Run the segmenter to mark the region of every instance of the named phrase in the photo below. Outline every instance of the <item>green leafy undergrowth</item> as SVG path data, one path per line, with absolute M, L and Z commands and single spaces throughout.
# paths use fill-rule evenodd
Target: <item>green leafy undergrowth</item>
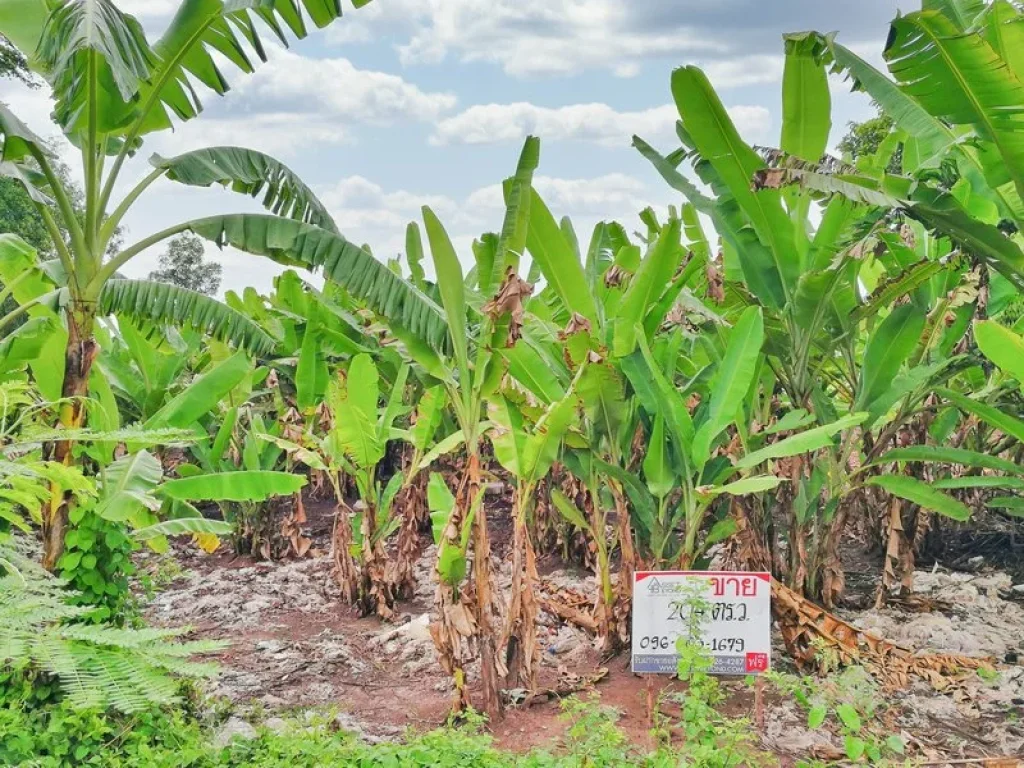
M 68 600 L 73 604 L 91 607 L 89 611 L 78 619 L 96 623 L 108 622 L 120 626 L 133 617 L 135 609 L 132 603 L 128 577 L 135 572 L 130 558 L 135 546 L 121 525 L 110 522 L 81 506 L 71 510 L 71 527 L 65 538 L 65 552 L 58 564 L 61 576 L 76 593 Z
M 843 749 L 849 762 L 874 765 L 903 765 L 905 746 L 901 736 L 886 729 L 884 716 L 886 705 L 876 683 L 862 667 L 852 666 L 823 679 L 771 673 L 771 679 L 781 693 L 791 697 L 806 711 L 808 729 L 831 729 L 842 739 Z M 807 762 L 798 765 L 812 767 L 819 763 Z
M 320 717 L 289 720 L 277 731 L 259 727 L 256 739 L 236 739 L 225 747 L 214 747 L 214 725 L 198 718 L 188 707 L 153 708 L 127 715 L 72 707 L 66 702 L 49 700 L 41 706 L 32 686 L 7 686 L 0 698 L 0 765 L 64 768 L 68 766 L 102 766 L 106 768 L 308 768 L 327 766 L 359 768 L 419 767 L 484 768 L 511 766 L 526 768 L 657 768 L 704 765 L 683 752 L 665 748 L 647 755 L 631 745 L 616 724 L 617 712 L 589 701 L 567 700 L 563 707 L 568 726 L 563 743 L 553 750 L 517 754 L 498 750 L 482 729 L 483 719 L 472 716 L 464 723 L 410 736 L 397 743 L 367 744 L 337 729 L 329 712 Z

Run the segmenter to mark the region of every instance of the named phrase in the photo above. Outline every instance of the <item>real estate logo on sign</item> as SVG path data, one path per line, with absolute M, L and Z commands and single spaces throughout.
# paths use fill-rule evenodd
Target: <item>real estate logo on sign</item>
M 715 659 L 710 672 L 714 674 L 758 674 L 769 670 L 771 641 L 770 574 L 744 572 L 646 571 L 634 575 L 632 642 L 632 670 L 638 673 L 676 673 L 678 663 L 677 640 L 696 626 L 700 642 Z M 692 598 L 694 594 L 701 596 L 697 602 Z M 693 610 L 700 612 L 695 621 Z

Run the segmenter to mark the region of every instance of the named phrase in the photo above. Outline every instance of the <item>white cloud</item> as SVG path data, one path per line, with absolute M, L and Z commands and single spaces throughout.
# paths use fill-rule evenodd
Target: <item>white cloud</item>
M 471 242 L 482 233 L 500 230 L 505 208 L 500 184 L 487 185 L 472 191 L 463 198 L 417 192 L 403 189 L 389 190 L 363 176 L 351 176 L 318 190 L 318 195 L 331 212 L 344 236 L 353 242 L 369 244 L 376 255 L 383 260 L 403 252 L 405 227 L 411 221 L 421 221 L 421 206 L 428 205 L 438 215 L 450 236 L 464 265 L 468 267 L 472 261 Z M 570 216 L 581 237 L 588 237 L 590 229 L 600 220 L 620 220 L 630 229 L 635 225 L 637 213 L 649 204 L 661 208 L 673 200 L 671 192 L 659 185 L 652 190 L 642 181 L 624 174 L 615 173 L 593 178 L 570 179 L 542 176 L 534 178 L 534 185 L 556 217 Z
M 478 144 L 516 142 L 528 135 L 536 135 L 547 141 L 572 140 L 593 142 L 603 146 L 629 147 L 631 135 L 637 134 L 649 141 L 662 141 L 672 138 L 678 115 L 675 105 L 667 105 L 634 112 L 621 112 L 604 103 L 580 104 L 554 108 L 543 107 L 524 102 L 506 104 L 477 105 L 439 122 L 430 140 L 432 144 Z M 771 122 L 770 112 L 763 107 L 738 105 L 727 109 L 741 134 L 750 141 L 764 140 Z
M 306 154 L 311 146 L 337 145 L 349 142 L 349 137 L 344 127 L 324 116 L 279 112 L 248 115 L 235 118 L 204 117 L 179 126 L 172 132 L 157 135 L 151 141 L 151 148 L 162 155 L 170 156 L 205 146 L 238 145 L 264 152 L 279 158 L 292 158 Z
M 406 41 L 397 46 L 403 64 L 438 63 L 450 54 L 469 62 L 490 62 L 499 64 L 508 75 L 570 74 L 590 68 L 606 68 L 621 78 L 637 75 L 640 62 L 650 57 L 724 53 L 726 45 L 684 27 L 665 31 L 633 29 L 629 23 L 632 5 L 618 0 L 391 0 L 372 4 L 331 27 L 327 38 L 336 43 L 363 42 L 380 38 L 383 32 L 407 33 Z
M 537 135 L 546 140 L 557 141 L 566 139 L 589 141 L 608 146 L 628 146 L 629 138 L 633 133 L 658 136 L 670 133 L 678 114 L 673 106 L 669 105 L 633 112 L 620 112 L 603 103 L 580 104 L 554 108 L 543 107 L 524 102 L 520 103 L 476 105 L 458 114 L 440 121 L 431 139 L 433 144 L 478 144 L 517 141 L 529 134 Z
M 711 61 L 704 64 L 703 68 L 711 83 L 717 88 L 725 88 L 772 83 L 781 81 L 784 67 L 784 58 L 779 55 L 753 55 L 718 61 Z
M 646 206 L 654 203 L 653 197 L 664 198 L 664 195 L 652 195 L 646 184 L 635 177 L 619 173 L 613 173 L 594 178 L 579 178 L 571 179 L 543 176 L 535 176 L 533 186 L 557 218 L 567 214 L 572 218 L 581 217 L 624 220 L 632 217 Z M 476 190 L 467 197 L 464 209 L 499 215 L 498 223 L 490 225 L 494 228 L 500 227 L 500 218 L 504 205 L 501 184 L 493 184 Z
M 279 46 L 268 46 L 269 61 L 248 77 L 241 77 L 223 101 L 207 94 L 204 101 L 211 109 L 200 118 L 177 126 L 175 132 L 156 136 L 152 146 L 165 155 L 196 147 L 223 144 L 240 144 L 285 158 L 303 155 L 313 146 L 346 144 L 353 140 L 350 129 L 357 124 L 386 125 L 409 121 L 433 122 L 456 104 L 452 94 L 425 91 L 396 75 L 358 68 L 345 58 L 309 58 Z
M 443 219 L 455 218 L 459 212 L 459 205 L 451 198 L 441 195 L 413 192 L 406 190 L 387 191 L 378 184 L 360 176 L 350 176 L 342 179 L 330 186 L 318 190 L 318 196 L 333 215 L 341 231 L 351 239 L 370 242 L 372 246 L 381 237 L 388 239 L 403 234 L 406 223 L 419 218 L 421 206 L 428 205 Z
M 325 114 L 345 123 L 358 122 L 385 124 L 401 120 L 433 121 L 456 105 L 456 97 L 450 93 L 427 92 L 395 75 L 378 71 L 360 69 L 344 58 L 310 58 L 277 46 L 269 49 L 270 61 L 259 68 L 254 75 L 239 81 L 232 100 L 233 106 L 244 111 L 271 111 Z

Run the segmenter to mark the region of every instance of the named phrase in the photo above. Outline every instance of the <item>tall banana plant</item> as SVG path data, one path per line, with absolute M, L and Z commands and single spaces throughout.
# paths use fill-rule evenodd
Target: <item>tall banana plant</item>
M 309 268 L 319 267 L 358 288 L 374 282 L 352 278 L 390 274 L 367 253 L 343 240 L 320 201 L 284 164 L 262 153 L 236 147 L 210 147 L 170 158 L 152 157 L 152 170 L 117 200 L 115 192 L 146 136 L 198 116 L 203 108 L 189 80 L 194 78 L 221 96 L 229 85 L 215 57 L 224 58 L 245 74 L 253 71 L 253 56 L 265 57 L 260 22 L 284 42 L 287 28 L 297 39 L 306 36 L 308 21 L 322 28 L 341 16 L 340 0 L 269 0 L 258 7 L 216 0 L 182 0 L 167 30 L 151 44 L 139 22 L 109 0 L 16 0 L 0 6 L 0 31 L 24 53 L 33 68 L 47 79 L 55 102 L 54 117 L 72 144 L 81 149 L 85 213 L 77 216 L 45 142 L 5 106 L 0 105 L 3 171 L 24 185 L 54 239 L 62 289 L 52 308 L 62 316 L 61 425 L 74 429 L 84 422 L 83 398 L 88 394 L 91 370 L 98 351 L 94 322 L 98 315 L 117 314 L 140 320 L 191 324 L 257 352 L 266 350 L 267 339 L 255 326 L 219 303 L 170 285 L 116 279 L 117 271 L 145 249 L 188 229 L 217 243 Z M 103 260 L 110 240 L 136 201 L 157 181 L 164 178 L 191 186 L 223 185 L 244 194 L 259 195 L 270 214 L 217 216 L 176 224 L 127 246 L 113 259 Z M 53 567 L 62 550 L 68 510 L 63 500 L 53 504 L 44 521 L 44 564 Z M 401 310 L 405 296 L 393 283 L 377 281 L 367 291 L 380 307 L 387 298 L 396 315 L 418 326 L 430 318 L 406 316 Z M 58 440 L 54 457 L 70 462 L 71 444 Z M 31 313 L 41 301 L 24 303 L 15 313 Z M 69 234 L 69 244 L 59 235 L 58 218 Z M 357 8 L 369 0 L 355 0 Z
M 611 650 L 628 637 L 630 594 L 635 563 L 634 527 L 628 498 L 620 478 L 598 467 L 609 464 L 624 472 L 631 468 L 639 407 L 621 371 L 619 356 L 630 354 L 636 346 L 637 324 L 654 335 L 665 322 L 674 325 L 687 317 L 687 306 L 704 309 L 696 294 L 702 293 L 706 284 L 708 250 L 692 207 L 683 210 L 683 223 L 674 215 L 662 226 L 650 210 L 641 215 L 647 225 L 646 243 L 633 244 L 619 223 L 600 223 L 595 227 L 586 254 L 580 253 L 571 223 L 565 219 L 559 224 L 536 192 L 531 205 L 530 232 L 527 241 L 537 274 L 545 279 L 546 287 L 526 304 L 528 312 L 521 339 L 515 346 L 501 351 L 511 377 L 537 402 L 549 406 L 561 399 L 578 373 L 576 390 L 584 406 L 580 432 L 560 458 L 585 489 L 582 511 L 556 488 L 552 493 L 553 506 L 591 541 L 596 553 L 595 621 L 600 645 Z M 613 553 L 619 547 L 617 587 L 612 578 Z M 684 228 L 690 241 L 685 249 L 680 240 Z
M 1018 53 L 1024 41 L 1024 11 L 1007 0 L 986 3 L 952 0 L 947 3 L 923 3 L 922 10 L 899 16 L 892 23 L 884 55 L 891 77 L 884 75 L 830 36 L 816 34 L 807 39 L 819 60 L 849 77 L 855 89 L 865 91 L 894 121 L 902 151 L 904 177 L 887 175 L 882 168 L 862 166 L 839 175 L 823 174 L 814 169 L 794 169 L 786 174 L 791 181 L 861 199 L 885 199 L 934 231 L 948 237 L 1019 289 L 1024 288 L 1024 242 L 1019 234 L 1024 225 L 1024 152 L 1019 105 L 1024 101 L 1024 63 Z M 950 178 L 963 181 L 960 191 L 945 191 Z M 1007 237 L 1002 222 L 1012 222 L 1014 233 Z
M 342 583 L 350 590 L 353 583 L 356 587 L 359 603 L 365 613 L 375 612 L 384 618 L 392 617 L 395 597 L 393 584 L 389 582 L 389 565 L 384 543 L 402 521 L 393 512 L 393 501 L 403 482 L 402 473 L 395 473 L 385 487 L 377 477 L 377 465 L 384 458 L 387 444 L 392 437 L 394 422 L 408 410 L 403 404 L 409 368 L 403 366 L 394 382 L 385 408 L 379 411 L 380 383 L 378 371 L 370 356 L 364 353 L 352 358 L 343 379 L 330 383 L 327 399 L 333 418 L 333 426 L 323 443 L 336 464 L 341 464 L 354 479 L 362 507 L 353 524 L 346 516 L 347 508 L 343 504 L 335 524 L 335 534 L 332 544 Z M 349 563 L 353 551 L 358 553 L 359 563 L 358 573 Z
M 529 514 L 534 502 L 537 485 L 545 477 L 560 454 L 563 438 L 578 420 L 581 403 L 577 390 L 578 383 L 588 367 L 585 361 L 578 369 L 566 394 L 543 410 L 532 424 L 526 412 L 533 410 L 516 391 L 508 391 L 496 397 L 493 404 L 494 420 L 498 427 L 490 434 L 496 457 L 516 480 L 513 513 L 512 586 L 499 648 L 507 648 L 508 665 L 504 675 L 511 686 L 522 686 L 531 691 L 536 688 L 535 668 L 539 653 L 536 631 L 537 612 L 536 585 L 539 580 L 536 565 L 536 556 L 529 528 Z
M 691 66 L 673 72 L 672 89 L 681 117 L 678 130 L 683 147 L 664 157 L 638 137 L 633 143 L 670 185 L 682 192 L 696 209 L 710 218 L 722 240 L 726 289 L 721 310 L 728 312 L 754 302 L 764 310 L 769 374 L 780 389 L 787 416 L 797 427 L 803 416 L 823 427 L 844 418 L 848 433 L 839 441 L 790 462 L 791 493 L 780 496 L 788 505 L 790 563 L 786 569 L 789 582 L 830 602 L 843 588 L 837 552 L 845 513 L 835 505 L 851 486 L 844 480 L 860 456 L 851 457 L 855 437 L 873 429 L 887 441 L 929 392 L 957 369 L 949 353 L 969 321 L 972 301 L 970 290 L 962 289 L 970 271 L 948 244 L 928 239 L 923 229 L 891 227 L 886 197 L 834 198 L 784 182 L 795 169 L 817 167 L 827 145 L 831 126 L 829 86 L 817 39 L 807 34 L 787 37 L 781 150 L 759 153 L 744 143 L 703 72 Z M 678 167 L 687 159 L 714 196 L 703 194 Z M 870 161 L 873 168 L 885 168 L 897 144 L 889 140 Z M 827 496 L 823 505 L 804 503 L 820 494 Z M 777 433 L 791 431 L 791 425 L 779 422 Z M 907 302 L 891 310 L 893 302 Z

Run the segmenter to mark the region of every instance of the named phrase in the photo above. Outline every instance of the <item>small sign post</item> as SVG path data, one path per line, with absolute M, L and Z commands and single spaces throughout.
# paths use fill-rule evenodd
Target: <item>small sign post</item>
M 678 662 L 676 644 L 679 637 L 686 634 L 693 623 L 690 613 L 695 601 L 687 595 L 700 594 L 704 613 L 699 622 L 700 641 L 714 659 L 710 674 L 729 675 L 758 675 L 770 669 L 771 633 L 771 574 L 758 572 L 647 571 L 634 574 L 632 633 L 632 669 L 634 673 L 648 674 L 655 673 L 676 674 Z

